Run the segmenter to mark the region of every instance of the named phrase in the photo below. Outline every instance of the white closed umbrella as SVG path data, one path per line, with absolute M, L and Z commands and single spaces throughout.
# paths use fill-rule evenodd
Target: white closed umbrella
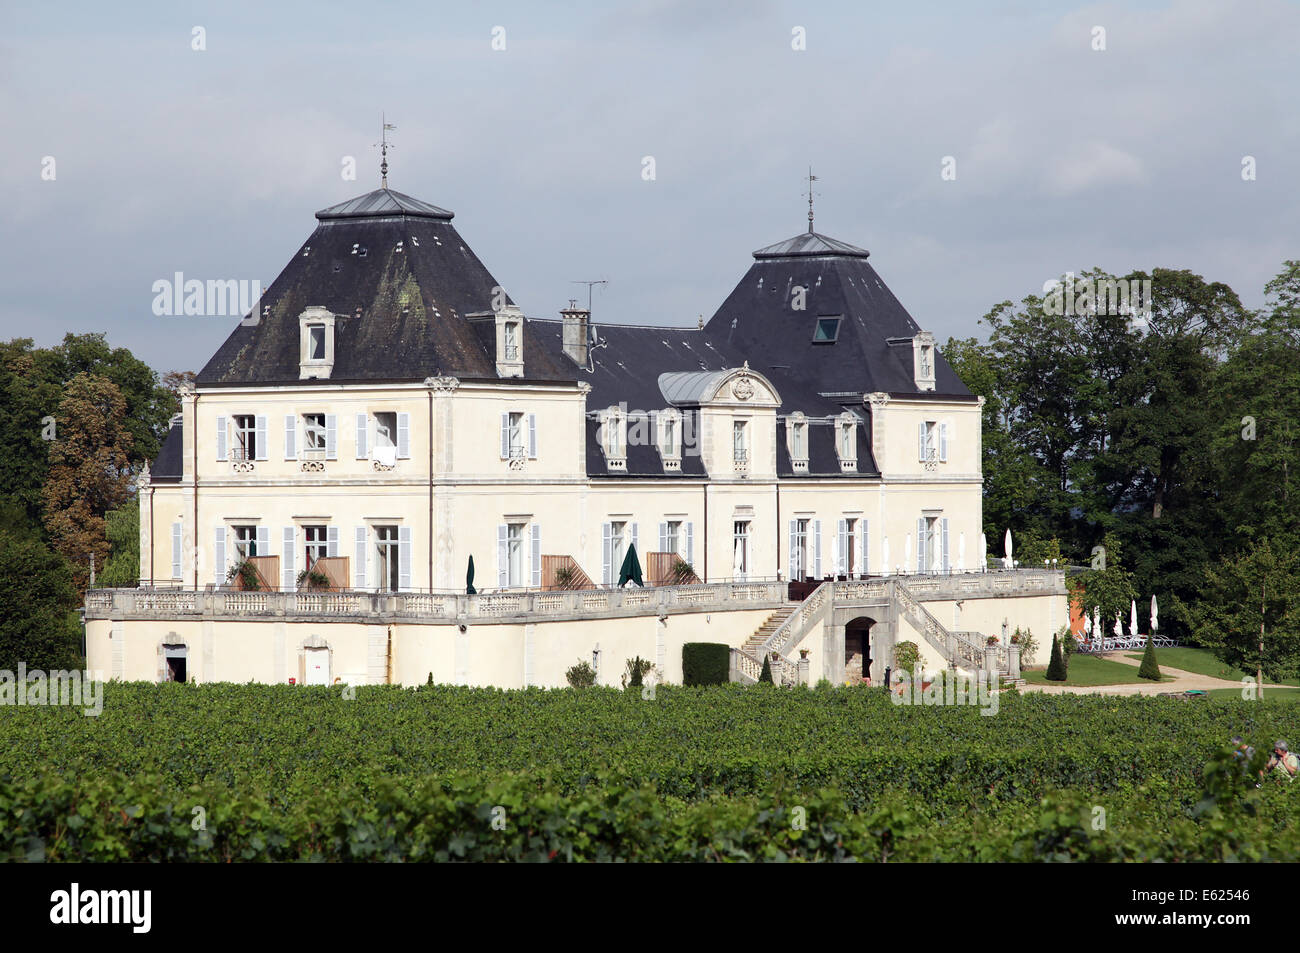
M 1151 631 L 1154 635 L 1158 628 L 1158 609 L 1156 596 L 1153 594 L 1151 598 Z
M 988 548 L 987 537 L 985 533 L 981 532 L 980 537 L 980 571 L 984 573 L 987 569 Z
M 1117 612 L 1113 628 L 1113 632 L 1116 637 L 1122 636 L 1122 627 L 1121 614 Z
M 1013 568 L 1013 545 L 1011 532 L 1009 528 L 1005 531 L 1004 541 L 1005 563 L 1007 568 Z
M 1130 634 L 1134 636 L 1138 636 L 1138 623 L 1136 605 L 1135 600 L 1131 600 L 1130 627 Z

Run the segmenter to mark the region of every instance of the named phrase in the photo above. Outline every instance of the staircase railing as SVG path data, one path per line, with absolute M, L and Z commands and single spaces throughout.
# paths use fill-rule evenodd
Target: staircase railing
M 896 604 L 918 632 L 948 661 L 973 672 L 982 670 L 985 666 L 986 648 L 962 634 L 950 631 L 944 626 L 919 602 L 899 579 L 895 578 L 891 580 L 891 595 Z
M 831 607 L 833 583 L 825 582 L 804 599 L 791 614 L 761 645 L 757 659 L 742 652 L 740 665 L 743 673 L 749 676 L 751 666 L 756 666 L 752 677 L 756 679 L 761 672 L 762 658 L 769 655 L 772 659 L 774 681 L 784 684 L 798 684 L 798 663 L 787 656 L 815 627 L 823 622 Z

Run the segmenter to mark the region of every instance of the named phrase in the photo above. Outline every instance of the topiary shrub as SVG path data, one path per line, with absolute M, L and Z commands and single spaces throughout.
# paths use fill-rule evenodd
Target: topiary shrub
M 1152 641 L 1148 638 L 1138 674 L 1140 678 L 1156 681 L 1160 680 L 1162 676 L 1158 665 Z
M 1046 679 L 1051 681 L 1064 682 L 1067 677 L 1067 667 L 1062 655 L 1059 639 L 1054 635 L 1052 645 L 1050 659 L 1046 674 Z
M 1075 638 L 1070 632 L 1068 627 L 1064 627 L 1060 633 L 1063 659 L 1068 669 L 1069 660 L 1076 650 L 1077 644 Z
M 633 659 L 627 661 L 625 673 L 623 677 L 625 687 L 641 687 L 643 683 L 643 677 L 654 667 L 650 661 L 637 656 Z
M 759 684 L 773 684 L 773 679 L 770 662 L 770 656 L 765 654 L 759 680 Z
M 920 651 L 916 643 L 909 641 L 903 641 L 896 644 L 893 651 L 894 666 L 894 672 L 906 672 L 910 676 L 920 674 Z
M 700 643 L 685 643 L 682 648 L 683 680 L 684 685 L 703 685 L 726 684 L 730 676 L 730 647 L 722 643 Z
M 571 688 L 584 688 L 591 687 L 595 684 L 596 672 L 589 662 L 580 660 L 577 664 L 569 668 L 566 672 L 566 679 Z

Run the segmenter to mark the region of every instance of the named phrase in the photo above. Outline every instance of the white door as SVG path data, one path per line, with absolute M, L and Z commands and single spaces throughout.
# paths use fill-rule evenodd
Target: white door
M 305 664 L 306 668 L 304 683 L 308 685 L 330 685 L 329 656 L 329 649 L 322 647 L 314 648 L 310 647 L 305 650 Z

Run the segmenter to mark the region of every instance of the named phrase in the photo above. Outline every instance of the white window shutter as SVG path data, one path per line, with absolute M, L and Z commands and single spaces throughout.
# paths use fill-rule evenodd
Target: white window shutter
M 295 546 L 295 527 L 282 527 L 282 587 L 284 591 L 293 591 L 296 587 L 296 576 L 294 560 Z
M 686 537 L 686 555 L 685 559 L 687 563 L 693 566 L 693 522 L 688 521 L 684 524 Z
M 504 524 L 499 524 L 497 530 L 498 588 L 505 589 L 508 584 L 508 527 Z
M 505 460 L 509 458 L 509 413 L 501 413 L 501 420 L 500 445 L 500 459 Z
M 949 561 L 949 522 L 948 518 L 943 518 L 941 522 L 942 544 L 942 563 L 941 567 L 945 572 L 949 571 L 950 566 Z
M 253 555 L 260 556 L 266 556 L 270 555 L 269 537 L 269 527 L 259 526 L 256 531 L 256 551 Z
M 921 518 L 917 520 L 917 572 L 924 572 L 926 568 L 926 538 L 925 519 Z
M 845 574 L 848 570 L 849 555 L 852 542 L 849 538 L 847 519 L 839 519 L 837 526 L 837 531 L 835 543 L 834 562 L 836 575 Z
M 171 574 L 173 579 L 180 579 L 182 575 L 182 522 L 173 522 L 171 529 L 172 555 L 171 562 Z
M 356 459 L 366 459 L 369 453 L 368 440 L 368 414 L 364 413 L 357 413 L 355 417 L 356 455 Z
M 326 458 L 329 460 L 337 460 L 337 416 L 330 414 L 326 416 Z
M 814 567 L 813 574 L 814 578 L 820 580 L 822 577 L 822 559 L 821 520 L 814 520 L 814 556 L 813 561 Z
M 531 574 L 532 580 L 531 584 L 533 588 L 540 588 L 542 584 L 542 563 L 540 526 L 534 522 L 531 527 Z
M 226 528 L 218 525 L 215 529 L 214 550 L 214 583 L 219 586 L 225 583 L 226 567 Z
M 923 420 L 919 425 L 919 441 L 918 460 L 923 463 L 926 459 L 926 424 Z
M 255 422 L 256 428 L 256 452 L 255 459 L 258 461 L 264 461 L 268 459 L 268 454 L 267 435 L 268 429 L 266 416 L 258 415 Z
M 860 519 L 858 527 L 857 550 L 857 557 L 856 561 L 858 573 L 865 576 L 868 571 L 869 545 L 868 534 L 868 524 L 866 519 Z
M 667 522 L 660 522 L 658 525 L 658 533 L 659 541 L 658 552 L 669 552 L 668 533 L 668 526 Z
M 367 552 L 367 530 L 363 525 L 355 528 L 354 564 L 353 571 L 355 589 L 364 590 L 367 586 L 366 572 Z
M 399 537 L 399 577 L 398 590 L 405 592 L 410 591 L 411 583 L 412 529 L 407 526 L 401 526 L 398 531 Z
M 797 550 L 797 522 L 794 520 L 789 520 L 789 532 L 788 536 L 789 540 L 789 554 L 788 558 L 789 562 L 789 577 L 791 581 L 797 581 L 799 578 L 799 558 Z
M 604 585 L 610 585 L 613 581 L 611 573 L 612 551 L 612 528 L 610 523 L 606 522 L 602 524 L 602 576 Z
M 397 418 L 397 447 L 396 456 L 401 459 L 408 459 L 410 455 L 410 413 L 398 413 Z
M 296 417 L 292 415 L 284 415 L 284 460 L 292 460 L 296 459 Z
M 217 416 L 216 422 L 217 460 L 222 461 L 227 460 L 228 419 L 224 416 Z
M 536 415 L 530 413 L 528 416 L 528 453 L 529 459 L 537 459 L 537 446 Z
M 643 558 L 639 551 L 638 528 L 638 522 L 630 522 L 631 545 L 638 549 L 638 559 Z
M 940 462 L 947 462 L 948 448 L 948 427 L 947 423 L 941 423 L 939 427 L 939 458 Z
M 335 558 L 339 555 L 340 532 L 338 526 L 329 526 L 327 529 L 327 557 Z

